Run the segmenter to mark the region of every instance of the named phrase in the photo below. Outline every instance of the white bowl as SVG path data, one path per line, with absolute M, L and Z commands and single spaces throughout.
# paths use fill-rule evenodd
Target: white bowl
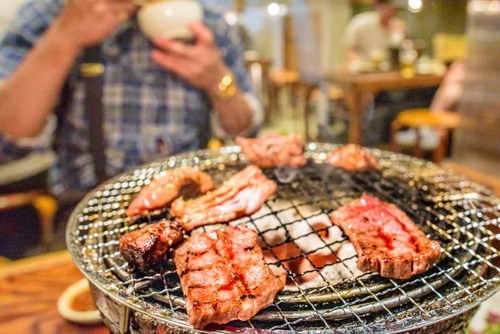
M 101 323 L 102 319 L 99 311 L 95 308 L 84 310 L 75 309 L 74 302 L 76 299 L 81 300 L 87 300 L 90 296 L 89 282 L 85 279 L 83 279 L 69 286 L 61 295 L 58 299 L 57 308 L 62 317 L 72 322 L 88 325 L 93 324 Z
M 138 11 L 137 18 L 139 26 L 145 35 L 151 39 L 159 35 L 175 39 L 189 40 L 193 37 L 188 25 L 192 22 L 203 20 L 203 15 L 202 8 L 198 1 L 192 0 L 166 0 L 150 3 L 145 5 Z

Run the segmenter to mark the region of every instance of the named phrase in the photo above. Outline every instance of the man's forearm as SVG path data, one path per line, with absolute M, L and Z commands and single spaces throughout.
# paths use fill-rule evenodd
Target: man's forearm
M 222 128 L 230 135 L 236 135 L 250 128 L 253 122 L 253 112 L 249 104 L 242 91 L 241 92 L 237 86 L 234 95 L 226 98 L 221 98 L 214 94 L 210 94 L 211 100 L 214 108 L 217 112 Z
M 48 115 L 52 112 L 66 78 L 78 54 L 79 50 L 68 40 L 60 34 L 56 24 L 53 24 L 45 33 L 19 66 L 0 86 L 0 131 L 14 138 L 32 137 L 37 135 L 42 130 L 46 123 Z

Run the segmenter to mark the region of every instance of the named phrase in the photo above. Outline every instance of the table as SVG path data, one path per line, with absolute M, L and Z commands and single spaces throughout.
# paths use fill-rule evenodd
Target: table
M 16 261 L 0 266 L 0 333 L 78 334 L 100 334 L 109 333 L 109 329 L 104 324 L 87 326 L 71 323 L 60 316 L 57 310 L 57 299 L 68 286 L 84 277 L 74 263 L 68 251 L 62 251 Z
M 348 139 L 350 143 L 362 144 L 362 126 L 363 114 L 375 95 L 384 90 L 394 90 L 433 87 L 440 84 L 444 74 L 416 74 L 410 78 L 403 77 L 398 71 L 384 72 L 360 73 L 354 73 L 344 69 L 332 71 L 326 74 L 322 80 L 340 85 L 345 91 L 345 96 L 346 102 L 349 112 L 349 120 Z

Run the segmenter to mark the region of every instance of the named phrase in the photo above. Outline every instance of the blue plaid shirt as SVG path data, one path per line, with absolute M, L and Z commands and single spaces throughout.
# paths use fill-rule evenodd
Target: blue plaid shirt
M 104 127 L 106 143 L 107 173 L 113 175 L 128 170 L 155 157 L 162 143 L 168 145 L 170 153 L 174 153 L 203 148 L 211 134 L 211 106 L 205 93 L 195 88 L 174 74 L 160 67 L 149 58 L 153 46 L 140 31 L 134 19 L 119 27 L 113 35 L 103 42 L 101 56 L 105 69 L 103 80 L 103 109 L 105 121 Z M 84 96 L 83 83 L 77 72 L 77 62 L 69 78 L 72 89 L 71 107 L 64 112 L 56 132 L 58 140 L 58 158 L 51 174 L 51 181 L 57 193 L 67 189 L 87 189 L 96 185 L 93 164 L 89 149 L 87 118 L 84 108 Z M 4 79 L 16 68 L 61 10 L 64 0 L 28 0 L 11 25 L 0 44 L 0 80 Z M 241 89 L 249 96 L 255 97 L 243 61 L 243 49 L 238 32 L 227 25 L 219 14 L 204 8 L 204 23 L 212 30 L 224 60 L 233 73 Z M 36 147 L 27 147 L 0 134 L 0 151 L 5 160 L 22 156 L 28 150 L 47 150 L 51 148 L 50 143 Z M 262 111 L 254 108 L 256 114 Z M 261 119 L 258 114 L 253 119 Z

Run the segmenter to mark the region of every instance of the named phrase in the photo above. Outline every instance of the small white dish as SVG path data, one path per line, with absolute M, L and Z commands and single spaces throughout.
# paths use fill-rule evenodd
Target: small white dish
M 57 309 L 61 316 L 67 320 L 75 323 L 88 325 L 100 323 L 102 320 L 100 313 L 93 304 L 90 293 L 89 283 L 86 278 L 79 281 L 69 286 L 60 296 L 57 303 Z
M 188 40 L 193 38 L 192 31 L 188 28 L 190 23 L 196 21 L 200 21 L 204 18 L 202 8 L 198 1 L 190 0 L 164 0 L 144 4 L 137 14 L 138 24 L 143 33 L 150 39 L 154 39 L 158 35 L 174 39 Z

